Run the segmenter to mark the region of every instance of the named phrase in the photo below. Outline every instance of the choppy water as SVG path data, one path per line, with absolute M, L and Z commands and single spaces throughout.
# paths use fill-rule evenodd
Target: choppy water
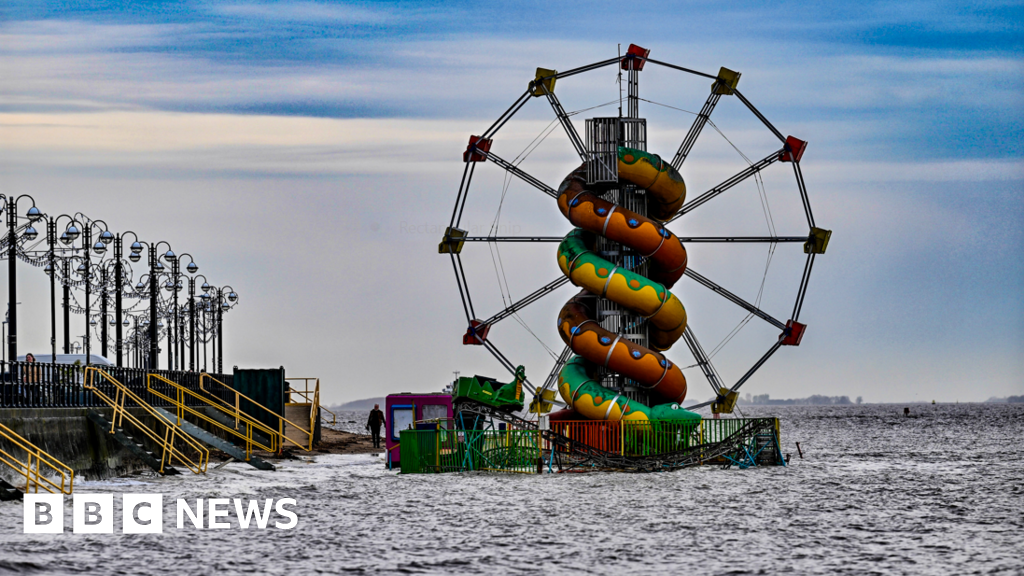
M 280 573 L 417 573 L 488 574 L 583 573 L 836 574 L 1024 574 L 1024 405 L 966 405 L 912 406 L 913 417 L 904 419 L 898 406 L 748 408 L 747 414 L 782 415 L 784 451 L 794 454 L 790 467 L 739 471 L 707 467 L 670 473 L 519 476 L 486 474 L 401 476 L 385 471 L 378 457 L 330 455 L 283 463 L 277 472 L 265 473 L 233 463 L 204 477 L 135 478 L 77 484 L 78 491 L 120 492 L 161 492 L 166 500 L 183 497 L 297 498 L 300 522 L 296 530 L 176 530 L 173 507 L 166 506 L 164 535 L 71 535 L 54 536 L 22 535 L 21 503 L 0 503 L 0 572 L 125 574 Z M 798 458 L 794 441 L 804 446 L 804 460 Z

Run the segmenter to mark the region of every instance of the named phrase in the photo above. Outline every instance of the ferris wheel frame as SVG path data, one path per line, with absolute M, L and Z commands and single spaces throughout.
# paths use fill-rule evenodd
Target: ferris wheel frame
M 807 256 L 792 312 L 784 322 L 687 266 L 684 275 L 781 331 L 777 341 L 730 387 L 725 385 L 688 324 L 682 338 L 716 394 L 714 400 L 690 406 L 691 411 L 711 404 L 714 412 L 731 412 L 738 397 L 738 390 L 781 346 L 799 346 L 807 326 L 799 321 L 816 255 L 825 253 L 832 231 L 816 227 L 800 165 L 807 143 L 792 136 L 784 136 L 737 88 L 740 74 L 723 67 L 717 76 L 649 58 L 650 51 L 632 44 L 626 54 L 561 72 L 540 68 L 524 93 L 482 134 L 471 136 L 463 157 L 465 166 L 450 221 L 439 246 L 439 253 L 449 253 L 468 327 L 462 344 L 483 346 L 514 375 L 517 367 L 489 339 L 490 328 L 571 281 L 563 275 L 483 320 L 475 312 L 460 253 L 466 242 L 508 243 L 562 242 L 563 236 L 471 236 L 459 227 L 477 163 L 489 161 L 554 199 L 560 195 L 556 189 L 491 151 L 494 135 L 533 98 L 545 97 L 582 162 L 590 161 L 591 155 L 554 91 L 555 81 L 616 64 L 633 74 L 642 70 L 646 63 L 712 80 L 710 94 L 689 129 L 670 164 L 679 171 L 722 96 L 734 95 L 781 143 L 780 147 L 744 169 L 684 203 L 676 215 L 662 223 L 666 226 L 776 163 L 791 163 L 809 230 L 806 235 L 780 236 L 755 236 L 679 237 L 683 243 L 802 243 Z M 538 397 L 555 384 L 559 371 L 572 352 L 567 345 L 540 388 L 526 380 L 525 387 Z

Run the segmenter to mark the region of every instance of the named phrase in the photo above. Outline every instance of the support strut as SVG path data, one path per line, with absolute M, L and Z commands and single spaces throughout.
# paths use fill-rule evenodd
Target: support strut
M 769 155 L 692 200 L 686 203 L 675 217 L 667 222 L 672 222 L 703 204 L 733 187 L 762 170 L 766 167 L 779 160 L 781 155 L 785 150 L 784 148 Z
M 760 309 L 754 305 L 746 301 L 705 277 L 696 272 L 691 268 L 687 268 L 684 273 L 687 276 L 733 303 L 736 304 L 748 312 L 766 321 L 781 330 L 785 330 L 786 325 Z

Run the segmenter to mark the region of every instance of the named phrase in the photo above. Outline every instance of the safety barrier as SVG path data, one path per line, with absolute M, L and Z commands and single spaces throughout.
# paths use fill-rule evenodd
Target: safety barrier
M 36 362 L 8 362 L 0 362 L 0 408 L 79 407 L 103 407 L 103 401 L 84 388 L 86 366 L 81 364 L 63 364 Z M 202 373 L 183 371 L 151 370 L 110 366 L 93 365 L 90 367 L 102 369 L 153 406 L 168 407 L 163 400 L 150 396 L 146 389 L 146 374 L 154 373 L 170 379 L 191 390 L 199 392 Z M 233 374 L 214 374 L 221 382 L 232 382 Z
M 654 421 L 556 421 L 549 424 L 549 428 L 552 432 L 602 451 L 623 456 L 649 456 L 680 451 L 704 443 L 700 422 L 686 423 Z M 565 446 L 554 446 L 556 450 L 565 450 Z M 552 448 L 549 442 L 544 448 Z
M 310 406 L 310 421 L 313 422 L 315 417 L 321 412 L 325 412 L 331 415 L 330 424 L 336 424 L 337 418 L 335 413 L 324 407 L 320 404 L 319 391 L 320 393 L 320 383 L 319 378 L 290 378 L 285 379 L 288 385 L 286 405 L 295 406 Z M 302 381 L 304 387 L 300 390 L 291 383 Z M 310 387 L 310 382 L 314 382 L 313 388 Z M 297 398 L 303 400 L 302 402 L 296 402 Z
M 74 473 L 72 469 L 2 424 L 0 424 L 0 437 L 7 441 L 10 445 L 25 452 L 26 460 L 22 460 L 0 447 L 0 463 L 5 464 L 25 478 L 24 493 L 34 492 L 38 494 L 40 487 L 50 493 L 72 494 L 73 489 Z M 47 476 L 59 477 L 59 482 Z M 44 470 L 52 474 L 44 475 Z
M 84 373 L 84 389 L 90 391 L 107 406 L 114 410 L 110 433 L 114 433 L 117 428 L 123 428 L 125 420 L 160 448 L 160 472 L 164 472 L 164 466 L 173 465 L 174 459 L 195 473 L 206 473 L 209 457 L 209 451 L 174 424 L 166 421 L 144 399 L 100 368 L 88 367 Z M 128 411 L 128 399 L 152 417 L 165 430 L 162 435 L 148 426 Z M 109 392 L 113 392 L 112 399 Z
M 434 430 L 405 430 L 400 432 L 400 444 L 402 448 L 401 469 L 403 473 L 429 473 L 479 471 L 487 471 L 521 473 L 537 473 L 542 452 L 541 431 L 508 429 L 502 430 L 451 430 L 442 428 Z
M 653 456 L 676 452 L 697 446 L 718 444 L 733 435 L 751 420 L 741 418 L 732 419 L 708 419 L 691 423 L 679 423 L 656 421 L 554 421 L 549 423 L 549 429 L 553 432 L 601 451 L 624 456 Z M 777 438 L 778 434 L 778 420 L 773 418 Z M 549 442 L 544 449 L 552 448 Z
M 180 427 L 186 413 L 245 442 L 246 460 L 251 459 L 254 447 L 272 453 L 277 453 L 280 445 L 280 434 L 275 430 L 237 410 L 225 407 L 218 399 L 210 395 L 197 393 L 157 374 L 148 374 L 147 379 L 147 388 L 150 393 L 171 404 Z M 212 408 L 225 415 L 236 420 L 233 428 L 201 411 L 196 409 L 195 404 L 187 401 L 191 399 L 199 402 L 199 407 Z M 154 385 L 154 380 L 171 389 L 173 397 Z M 266 442 L 261 441 L 256 432 L 264 434 L 268 438 Z
M 311 420 L 311 425 L 308 431 L 302 426 L 298 425 L 236 390 L 210 375 L 203 373 L 200 378 L 200 389 L 204 392 L 208 393 L 210 398 L 229 409 L 231 417 L 235 418 L 236 426 L 240 425 L 242 418 L 248 416 L 242 409 L 242 400 L 251 404 L 256 410 L 269 415 L 271 419 L 277 423 L 276 433 L 280 438 L 279 450 L 287 442 L 305 451 L 311 451 L 313 447 L 315 420 Z M 301 432 L 306 438 L 301 442 L 288 436 L 286 432 L 286 425 L 290 425 Z M 231 401 L 225 400 L 222 396 L 227 396 Z

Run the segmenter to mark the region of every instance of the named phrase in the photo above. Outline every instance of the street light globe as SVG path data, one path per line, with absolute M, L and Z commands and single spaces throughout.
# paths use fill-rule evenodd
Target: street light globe
M 109 325 L 113 327 L 115 327 L 117 323 L 115 319 L 113 318 L 111 318 L 109 322 Z
M 227 295 L 227 299 L 231 302 L 235 302 L 238 298 L 238 294 L 232 291 Z
M 73 242 L 80 235 L 80 231 L 74 224 L 70 224 L 66 230 L 67 235 Z
M 33 226 L 28 226 L 24 232 L 23 235 L 26 240 L 31 241 L 35 239 L 38 235 L 37 231 Z
M 221 307 L 224 312 L 225 311 L 229 310 L 230 308 L 231 307 L 229 303 L 225 302 L 221 304 Z
M 134 241 L 131 246 L 130 249 L 133 254 L 137 254 L 141 252 L 143 249 L 143 247 L 141 243 L 137 241 Z
M 60 240 L 63 244 L 67 245 L 71 243 L 73 239 L 69 236 L 67 232 L 66 231 L 61 235 Z
M 193 262 L 190 262 L 187 266 L 186 268 L 187 272 L 191 274 L 195 274 L 198 270 L 198 265 Z
M 141 255 L 137 252 L 133 252 L 129 255 L 129 259 L 133 262 L 137 262 L 141 259 Z
M 86 273 L 86 265 L 83 263 L 78 266 L 77 271 L 79 274 L 84 276 Z
M 207 282 L 204 282 L 201 286 L 201 288 L 204 293 L 208 293 L 210 291 L 211 287 Z
M 174 284 L 172 281 L 168 280 L 164 285 L 164 289 L 169 292 L 174 290 Z
M 51 264 L 47 263 L 45 267 L 44 268 L 44 272 L 48 275 L 52 274 L 53 270 Z
M 95 254 L 102 255 L 107 250 L 106 246 L 102 241 L 97 241 L 93 246 L 93 250 Z
M 137 292 L 143 292 L 145 288 L 145 284 L 141 281 L 139 281 L 136 285 L 135 287 Z
M 204 293 L 199 296 L 202 300 L 206 301 L 210 299 L 211 295 L 207 293 Z
M 173 261 L 176 257 L 173 251 L 169 250 L 164 254 L 164 257 L 165 261 L 169 262 L 169 263 Z
M 183 288 L 183 284 L 180 280 L 175 286 L 175 291 L 181 291 Z
M 114 240 L 114 236 L 109 230 L 105 230 L 99 235 L 99 240 L 107 244 Z
M 130 326 L 130 322 L 128 319 L 124 319 L 126 320 L 123 320 L 122 324 L 124 327 L 128 327 Z
M 97 321 L 94 319 L 90 319 L 89 323 L 91 327 L 92 326 L 96 326 L 97 325 Z
M 154 268 L 157 273 L 162 273 L 165 269 L 165 268 L 161 262 L 157 261 L 155 264 Z
M 158 320 L 157 327 L 159 329 L 160 329 L 164 328 L 164 324 L 162 320 Z
M 43 215 L 41 211 L 35 206 L 32 206 L 27 212 L 27 216 L 31 222 L 38 221 Z

